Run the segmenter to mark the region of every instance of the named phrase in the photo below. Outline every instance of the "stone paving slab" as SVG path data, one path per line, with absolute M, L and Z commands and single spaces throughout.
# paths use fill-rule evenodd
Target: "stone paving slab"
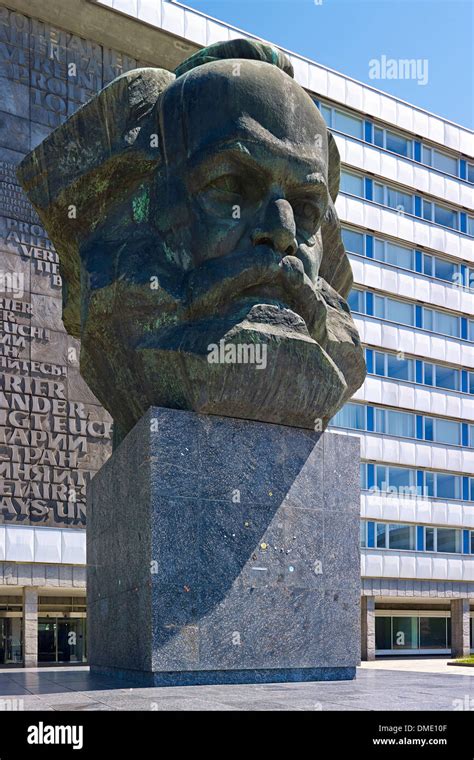
M 443 710 L 452 711 L 460 701 L 472 700 L 474 706 L 474 681 L 470 675 L 450 669 L 444 672 L 442 663 L 435 663 L 430 671 L 427 664 L 388 662 L 384 668 L 368 662 L 358 669 L 355 681 L 301 683 L 172 687 L 143 687 L 90 674 L 87 667 L 71 667 L 24 670 L 17 669 L 0 671 L 0 709 L 3 699 L 8 707 L 9 700 L 17 700 L 23 710 L 70 711 L 240 711 L 320 711 L 351 710 L 364 711 L 381 710 L 392 711 Z

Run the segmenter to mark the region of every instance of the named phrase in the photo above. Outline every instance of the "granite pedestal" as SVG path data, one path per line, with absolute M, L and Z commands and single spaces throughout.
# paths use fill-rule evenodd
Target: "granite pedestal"
M 88 571 L 89 661 L 93 671 L 135 679 L 143 684 L 166 685 L 352 679 L 360 656 L 359 439 L 329 432 L 322 434 L 291 427 L 151 407 L 91 482 L 88 494 Z

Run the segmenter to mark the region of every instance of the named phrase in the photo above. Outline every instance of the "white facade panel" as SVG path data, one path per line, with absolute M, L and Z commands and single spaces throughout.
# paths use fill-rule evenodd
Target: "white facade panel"
M 61 563 L 61 536 L 62 530 L 52 528 L 50 529 L 34 529 L 34 559 L 36 562 L 57 563 Z
M 444 557 L 437 555 L 431 556 L 416 552 L 403 552 L 397 553 L 386 550 L 378 550 L 364 549 L 361 554 L 365 557 L 364 568 L 364 577 L 400 578 L 422 580 L 434 580 L 445 581 L 449 580 L 466 581 L 473 579 L 474 557 L 448 555 Z
M 378 460 L 383 463 L 406 466 L 424 469 L 426 468 L 474 475 L 474 449 L 463 447 L 445 446 L 441 444 L 418 440 L 399 438 L 372 432 L 356 431 L 361 441 L 361 455 L 363 459 L 372 460 Z
M 138 4 L 137 15 L 139 20 L 154 26 L 161 26 L 161 2 L 157 2 L 157 0 L 138 0 Z
M 336 208 L 341 221 L 353 225 L 366 228 L 373 233 L 397 238 L 401 241 L 416 247 L 423 246 L 429 248 L 434 252 L 445 253 L 453 257 L 469 262 L 474 262 L 474 240 L 466 235 L 452 230 L 435 225 L 415 217 L 404 216 L 393 210 L 352 196 L 346 196 L 340 193 L 336 201 Z
M 474 397 L 436 388 L 419 386 L 411 383 L 369 375 L 360 389 L 355 394 L 352 400 L 365 402 L 376 405 L 380 404 L 397 407 L 420 414 L 425 413 L 436 416 L 446 416 L 474 423 Z
M 29 562 L 34 561 L 34 550 L 35 552 L 34 539 L 35 529 L 31 527 L 15 526 L 6 526 L 6 561 Z
M 359 331 L 362 342 L 369 346 L 385 348 L 389 350 L 398 351 L 403 350 L 408 354 L 412 354 L 419 357 L 461 366 L 465 368 L 474 369 L 474 345 L 467 342 L 460 342 L 453 338 L 437 336 L 433 333 L 403 326 L 396 326 L 370 317 L 354 314 L 354 320 Z
M 428 304 L 437 307 L 442 306 L 451 311 L 474 316 L 474 292 L 451 283 L 434 279 L 418 273 L 381 263 L 373 259 L 365 258 L 357 255 L 349 254 L 354 276 L 354 284 L 373 289 L 379 290 L 385 293 Z
M 369 172 L 385 180 L 403 185 L 413 192 L 413 188 L 418 193 L 425 193 L 446 202 L 456 205 L 461 205 L 470 210 L 474 209 L 474 195 L 472 185 L 460 179 L 455 178 L 409 159 L 389 153 L 373 145 L 336 132 L 334 136 L 341 156 L 341 163 L 345 166 L 363 172 Z
M 86 565 L 86 535 L 85 531 L 71 530 L 70 531 L 62 530 L 61 542 L 62 560 L 63 563 L 71 564 Z
M 364 491 L 361 494 L 361 516 L 366 519 L 387 521 L 391 520 L 395 522 L 458 527 L 474 529 L 474 503 L 459 501 L 447 501 L 408 494 L 386 494 L 380 492 Z
M 11 525 L 13 526 L 0 526 L 0 561 L 23 562 L 86 565 L 86 530 L 64 529 Z

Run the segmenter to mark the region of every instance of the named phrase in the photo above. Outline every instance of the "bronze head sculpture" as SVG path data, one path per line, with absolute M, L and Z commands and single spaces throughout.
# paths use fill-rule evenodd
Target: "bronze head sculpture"
M 113 419 L 119 441 L 152 405 L 321 429 L 364 381 L 365 365 L 360 341 L 345 299 L 353 283 L 350 265 L 343 246 L 335 207 L 340 171 L 338 150 L 315 103 L 294 79 L 289 58 L 270 46 L 247 40 L 235 40 L 206 48 L 182 63 L 175 74 L 155 68 L 136 69 L 117 78 L 47 138 L 20 165 L 18 176 L 59 253 L 63 283 L 63 317 L 67 331 L 81 339 L 81 374 Z

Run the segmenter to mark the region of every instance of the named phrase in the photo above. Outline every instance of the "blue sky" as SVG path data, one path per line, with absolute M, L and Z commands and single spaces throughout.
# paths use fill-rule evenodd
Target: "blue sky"
M 361 81 L 469 127 L 474 127 L 474 0 L 321 0 L 267 0 L 188 0 L 184 4 L 312 59 Z M 382 60 L 382 55 L 389 59 L 420 59 L 419 80 L 428 82 L 421 84 L 415 79 L 370 79 L 370 60 Z

